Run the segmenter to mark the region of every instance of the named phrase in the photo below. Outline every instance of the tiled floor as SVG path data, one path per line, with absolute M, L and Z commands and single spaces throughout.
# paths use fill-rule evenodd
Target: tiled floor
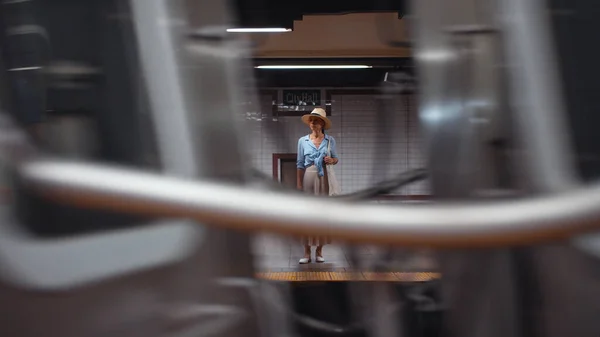
M 303 255 L 303 248 L 300 244 L 298 239 L 286 238 L 270 235 L 258 235 L 254 241 L 254 254 L 255 266 L 258 271 L 285 272 L 300 271 L 338 271 L 371 270 L 379 265 L 384 259 L 386 250 L 379 247 L 350 247 L 339 243 L 325 246 L 323 252 L 325 263 L 313 263 L 301 265 L 297 262 Z M 404 253 L 396 256 L 393 260 L 401 263 L 394 263 L 393 271 L 431 271 L 436 269 L 434 261 L 430 253 Z M 314 258 L 314 247 L 313 249 L 313 260 Z M 385 265 L 390 266 L 389 262 Z

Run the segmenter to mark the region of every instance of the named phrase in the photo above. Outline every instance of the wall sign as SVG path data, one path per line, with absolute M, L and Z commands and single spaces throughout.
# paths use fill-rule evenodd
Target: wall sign
M 292 106 L 321 106 L 321 90 L 283 90 L 283 105 Z

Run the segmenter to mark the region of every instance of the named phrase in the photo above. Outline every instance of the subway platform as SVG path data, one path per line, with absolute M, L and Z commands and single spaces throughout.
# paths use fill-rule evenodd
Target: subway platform
M 426 251 L 412 251 L 371 246 L 351 246 L 338 242 L 325 246 L 323 250 L 325 263 L 315 263 L 313 258 L 313 263 L 299 265 L 299 260 L 303 255 L 303 249 L 298 239 L 265 234 L 255 236 L 253 243 L 253 249 L 255 268 L 258 277 L 266 279 L 282 281 L 401 281 L 411 282 L 428 281 L 439 278 L 433 253 Z

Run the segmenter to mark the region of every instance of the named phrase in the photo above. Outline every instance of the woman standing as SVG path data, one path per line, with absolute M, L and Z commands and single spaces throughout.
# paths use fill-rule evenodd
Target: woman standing
M 325 164 L 336 165 L 339 161 L 336 149 L 336 143 L 333 137 L 325 134 L 325 130 L 328 130 L 331 126 L 331 122 L 326 116 L 326 112 L 321 108 L 316 108 L 309 114 L 302 116 L 302 121 L 309 126 L 311 133 L 300 138 L 298 142 L 297 165 L 297 188 L 308 193 L 316 195 L 329 195 L 329 191 Z M 311 246 L 316 246 L 315 257 L 316 263 L 321 263 L 325 261 L 322 254 L 322 249 L 325 244 L 331 243 L 331 238 L 324 236 L 311 236 L 302 238 L 302 243 L 304 247 L 304 256 L 300 259 L 299 264 L 311 263 Z M 319 221 L 317 216 L 313 221 Z

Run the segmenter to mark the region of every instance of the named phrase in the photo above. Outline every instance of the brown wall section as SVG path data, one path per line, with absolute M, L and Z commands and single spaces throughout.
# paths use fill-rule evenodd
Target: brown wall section
M 250 37 L 257 46 L 254 57 L 262 58 L 315 57 L 410 57 L 410 49 L 389 46 L 385 41 L 408 41 L 405 20 L 398 19 L 397 13 L 362 13 L 358 14 L 306 16 L 302 20 L 294 22 L 294 32 L 269 34 L 252 34 Z

